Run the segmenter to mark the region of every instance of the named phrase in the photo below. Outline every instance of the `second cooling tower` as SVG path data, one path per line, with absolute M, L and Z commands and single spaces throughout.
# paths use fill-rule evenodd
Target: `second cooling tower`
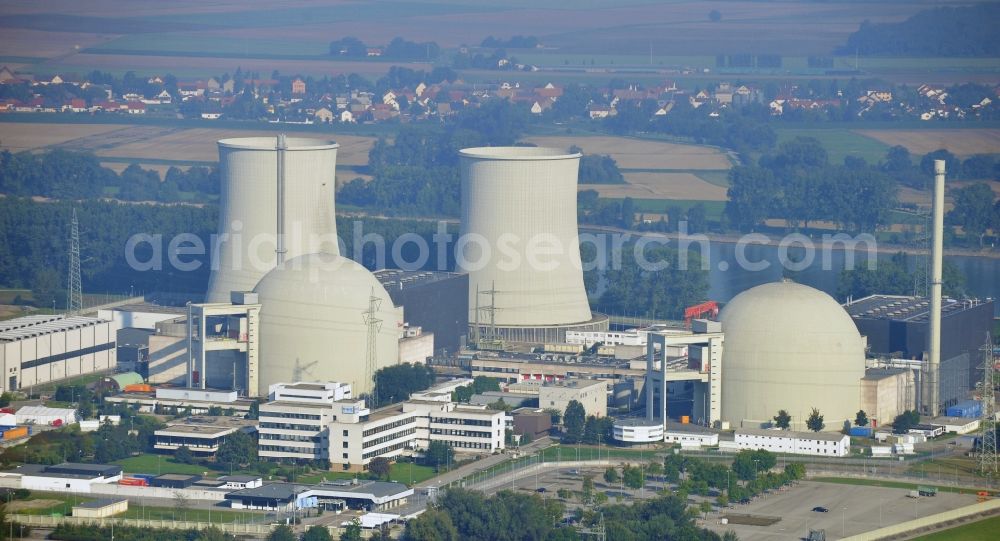
M 231 291 L 248 291 L 253 289 L 261 278 L 276 265 L 279 256 L 287 262 L 300 255 L 320 252 L 339 256 L 334 209 L 335 174 L 338 144 L 326 140 L 278 136 L 225 139 L 218 142 L 220 158 L 221 200 L 219 233 L 221 241 L 214 261 L 207 294 L 207 302 L 228 302 Z M 284 240 L 279 247 L 279 235 Z
M 577 218 L 577 182 L 580 154 L 539 147 L 483 147 L 460 150 L 462 181 L 462 234 L 458 247 L 458 268 L 469 274 L 470 324 L 479 321 L 479 336 L 494 331 L 497 339 L 525 342 L 551 342 L 564 340 L 566 330 L 608 330 L 608 318 L 591 313 L 584 284 L 579 249 Z

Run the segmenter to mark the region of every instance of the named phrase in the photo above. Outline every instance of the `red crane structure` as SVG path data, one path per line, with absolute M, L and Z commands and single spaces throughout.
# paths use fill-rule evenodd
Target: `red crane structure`
M 693 319 L 700 318 L 707 314 L 711 314 L 711 318 L 716 318 L 719 313 L 719 305 L 714 301 L 707 301 L 702 303 L 695 305 L 686 308 L 684 314 L 685 328 L 690 328 Z

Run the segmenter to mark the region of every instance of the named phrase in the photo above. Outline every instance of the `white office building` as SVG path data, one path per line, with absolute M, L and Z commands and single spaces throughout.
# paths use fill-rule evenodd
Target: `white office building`
M 719 445 L 719 434 L 714 432 L 698 430 L 668 429 L 663 433 L 663 442 L 678 444 L 683 448 L 713 447 Z
M 817 432 L 803 432 L 779 430 L 751 429 L 740 429 L 735 432 L 735 445 L 737 449 L 764 450 L 777 453 L 802 454 L 806 455 L 844 457 L 850 454 L 850 437 L 839 433 Z
M 261 405 L 258 424 L 258 456 L 272 459 L 329 460 L 334 469 L 358 471 L 366 469 L 371 460 L 377 457 L 393 458 L 402 455 L 419 454 L 432 440 L 444 441 L 458 452 L 491 452 L 504 448 L 505 413 L 484 407 L 459 405 L 450 402 L 444 393 L 425 392 L 418 399 L 373 411 L 366 407 L 363 401 L 350 398 L 350 385 L 335 383 L 325 384 L 298 383 L 270 385 L 272 401 Z

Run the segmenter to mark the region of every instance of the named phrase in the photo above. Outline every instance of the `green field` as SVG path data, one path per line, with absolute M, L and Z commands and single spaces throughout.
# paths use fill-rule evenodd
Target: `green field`
M 129 34 L 87 49 L 84 53 L 113 54 L 137 54 L 163 56 L 230 56 L 254 58 L 283 58 L 306 59 L 327 58 L 328 44 L 313 41 L 236 38 L 221 36 L 209 36 L 197 33 L 173 32 L 171 33 L 139 34 Z
M 987 519 L 915 538 L 914 541 L 981 541 L 989 539 L 995 539 L 998 531 L 1000 533 L 1000 517 L 992 517 Z
M 709 220 L 718 221 L 721 217 L 724 211 L 726 202 L 722 201 L 682 200 L 646 199 L 635 199 L 634 202 L 636 212 L 641 213 L 645 212 L 650 213 L 664 213 L 669 209 L 679 209 L 686 211 L 696 204 L 700 203 L 704 205 L 706 210 L 706 214 Z
M 240 522 L 245 523 L 268 522 L 267 514 L 251 511 L 234 511 L 226 509 L 202 509 L 171 507 L 145 507 L 131 503 L 128 510 L 124 513 L 115 517 L 124 518 L 150 520 L 177 520 L 203 522 L 224 523 Z
M 778 127 L 775 131 L 778 135 L 778 143 L 792 140 L 796 137 L 811 137 L 820 141 L 827 151 L 830 163 L 841 164 L 846 156 L 852 156 L 864 158 L 869 164 L 876 164 L 886 156 L 889 146 L 879 141 L 856 133 L 848 129 L 837 128 L 823 129 Z
M 127 458 L 113 462 L 121 466 L 126 474 L 134 474 L 138 473 L 147 474 L 172 474 L 203 475 L 206 471 L 210 471 L 205 466 L 194 464 L 185 464 L 177 462 L 167 456 L 152 454 L 145 454 Z
M 840 484 L 867 486 L 873 486 L 914 490 L 923 485 L 918 484 L 902 482 L 867 479 L 846 478 L 832 477 L 817 477 L 809 479 L 812 481 Z M 975 488 L 969 488 L 942 486 L 938 484 L 928 483 L 928 485 L 937 487 L 940 492 L 950 492 L 964 494 L 976 494 L 980 490 Z

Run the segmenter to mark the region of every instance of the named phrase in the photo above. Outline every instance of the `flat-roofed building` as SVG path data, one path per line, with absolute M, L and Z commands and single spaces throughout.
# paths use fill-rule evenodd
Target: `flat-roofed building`
M 183 447 L 188 448 L 191 452 L 203 455 L 214 455 L 228 436 L 240 431 L 248 433 L 255 430 L 254 421 L 221 417 L 189 417 L 180 421 L 168 423 L 167 427 L 154 432 L 154 448 L 163 451 L 175 451 Z
M 72 516 L 80 518 L 105 518 L 126 512 L 128 509 L 128 498 L 102 498 L 78 504 L 72 507 Z
M 419 448 L 424 449 L 433 441 L 442 441 L 457 452 L 493 452 L 504 448 L 505 439 L 506 415 L 503 411 L 490 409 L 484 405 L 456 404 L 452 402 L 420 401 L 411 400 L 402 404 L 402 411 L 417 414 L 417 424 L 416 443 Z
M 209 389 L 205 390 L 180 387 L 171 388 L 167 387 L 161 387 L 152 392 L 131 392 L 105 397 L 105 402 L 123 404 L 137 407 L 141 413 L 161 413 L 165 414 L 187 412 L 195 415 L 206 414 L 213 408 L 217 407 L 226 412 L 231 412 L 235 415 L 244 415 L 249 412 L 256 400 L 238 397 L 236 391 Z
M 222 488 L 233 489 L 239 490 L 249 488 L 256 488 L 262 486 L 263 480 L 261 476 L 247 475 L 230 475 L 228 476 L 222 476 L 217 479 L 223 482 Z
M 850 454 L 850 437 L 844 434 L 825 432 L 803 432 L 780 430 L 752 429 L 747 428 L 735 430 L 735 442 L 737 449 L 766 450 L 771 452 L 833 457 L 844 457 Z
M 553 409 L 563 412 L 571 401 L 576 401 L 582 404 L 588 415 L 603 417 L 607 415 L 607 403 L 608 395 L 606 382 L 599 380 L 568 379 L 568 380 L 550 382 L 541 386 L 538 391 L 539 407 L 545 409 Z
M 250 509 L 280 511 L 288 511 L 313 508 L 332 509 L 345 504 L 348 508 L 375 511 L 383 511 L 405 505 L 408 498 L 414 494 L 414 490 L 401 483 L 380 481 L 337 481 L 311 485 L 285 483 L 272 483 L 258 487 L 242 489 L 226 494 L 225 498 L 234 509 Z
M 19 475 L 21 480 L 21 488 L 32 490 L 59 492 L 91 493 L 93 484 L 106 484 L 115 483 L 122 478 L 122 466 L 101 464 L 62 463 L 54 465 L 27 464 L 20 466 L 13 471 L 14 475 Z
M 913 370 L 901 368 L 868 368 L 861 380 L 861 408 L 867 415 L 873 426 L 879 426 L 891 423 L 895 417 L 905 411 L 916 409 L 915 399 L 916 395 Z

